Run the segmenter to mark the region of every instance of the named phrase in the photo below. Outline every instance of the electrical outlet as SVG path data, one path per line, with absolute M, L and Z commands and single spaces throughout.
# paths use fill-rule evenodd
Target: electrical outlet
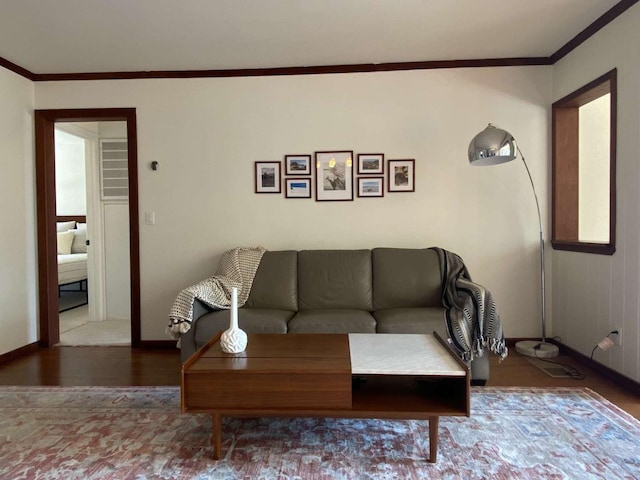
M 613 330 L 617 331 L 617 334 L 611 334 L 611 339 L 613 340 L 614 344 L 618 346 L 622 346 L 622 328 L 620 327 L 615 327 L 611 330 Z

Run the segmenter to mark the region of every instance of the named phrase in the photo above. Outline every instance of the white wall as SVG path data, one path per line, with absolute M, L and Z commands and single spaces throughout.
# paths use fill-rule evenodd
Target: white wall
M 180 290 L 213 273 L 220 254 L 229 247 L 262 245 L 269 249 L 362 248 L 381 246 L 416 247 L 440 246 L 461 254 L 475 280 L 485 284 L 496 296 L 508 337 L 539 336 L 538 237 L 535 203 L 521 162 L 476 169 L 467 164 L 467 147 L 472 137 L 491 122 L 509 130 L 518 139 L 529 163 L 546 212 L 549 154 L 549 108 L 551 97 L 551 67 L 508 67 L 376 73 L 245 78 L 50 82 L 36 84 L 36 108 L 133 107 L 137 109 L 139 165 L 142 340 L 168 339 L 164 333 L 169 308 Z M 332 149 L 352 149 L 357 153 L 384 152 L 387 158 L 416 158 L 416 193 L 386 194 L 384 198 L 357 199 L 353 202 L 321 202 L 285 199 L 283 195 L 254 195 L 254 160 L 282 160 L 284 155 Z M 156 212 L 156 225 L 144 225 L 144 211 Z M 157 172 L 150 169 L 152 160 L 160 162 Z
M 553 295 L 554 335 L 560 335 L 564 343 L 586 355 L 590 355 L 592 349 L 612 328 L 621 326 L 623 330 L 623 346 L 613 348 L 607 352 L 597 351 L 594 358 L 636 381 L 640 381 L 640 230 L 639 205 L 640 164 L 638 154 L 640 150 L 640 51 L 637 47 L 640 43 L 640 5 L 635 5 L 555 65 L 553 73 L 553 99 L 559 99 L 612 69 L 617 68 L 618 107 L 617 127 L 617 206 L 616 253 L 612 256 L 605 256 L 557 251 L 553 252 Z
M 85 148 L 85 140 L 75 135 L 56 129 L 55 134 L 55 149 L 56 205 L 57 215 L 86 215 L 87 211 L 86 198 Z
M 98 122 L 99 136 L 104 139 L 110 139 L 127 138 L 127 127 L 126 122 L 120 121 L 104 121 L 102 122 Z
M 35 219 L 35 186 L 33 144 L 33 128 L 34 90 L 32 82 L 5 69 L 0 67 L 0 223 L 2 232 L 0 236 L 0 339 L 0 355 L 9 352 L 34 342 L 38 340 L 37 311 L 37 275 Z

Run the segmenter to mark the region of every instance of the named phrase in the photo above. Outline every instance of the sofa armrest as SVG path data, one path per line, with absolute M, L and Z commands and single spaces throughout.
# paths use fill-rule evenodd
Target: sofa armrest
M 190 329 L 180 337 L 181 361 L 183 362 L 189 358 L 197 350 L 196 339 L 196 334 L 199 318 L 208 313 L 215 311 L 216 309 L 209 306 L 195 298 L 193 306 L 193 318 Z

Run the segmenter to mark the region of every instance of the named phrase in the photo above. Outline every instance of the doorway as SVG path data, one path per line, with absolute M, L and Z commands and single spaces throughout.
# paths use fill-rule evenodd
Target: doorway
M 68 110 L 35 110 L 37 215 L 38 241 L 39 277 L 40 346 L 50 347 L 60 342 L 60 327 L 58 319 L 58 281 L 56 215 L 55 125 L 64 122 L 104 122 L 121 121 L 126 123 L 126 134 L 128 141 L 126 160 L 128 171 L 128 227 L 130 292 L 130 316 L 131 346 L 135 348 L 140 346 L 140 301 L 138 192 L 137 169 L 137 130 L 135 109 L 88 109 Z
M 58 290 L 60 337 L 59 345 L 72 346 L 107 345 L 131 345 L 128 194 L 127 143 L 126 121 L 103 121 L 99 122 L 55 122 L 56 224 L 59 237 L 74 236 L 70 249 L 60 251 L 65 242 L 58 241 Z

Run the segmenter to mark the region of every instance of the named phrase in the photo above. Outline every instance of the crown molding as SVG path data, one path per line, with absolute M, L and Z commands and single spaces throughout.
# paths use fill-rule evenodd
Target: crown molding
M 541 65 L 553 65 L 635 4 L 640 0 L 622 0 L 615 5 L 549 57 L 532 57 L 430 61 L 377 63 L 342 65 L 286 67 L 234 69 L 154 71 L 111 72 L 61 73 L 34 73 L 12 62 L 0 57 L 0 65 L 34 82 L 60 81 L 99 80 L 185 78 L 218 78 L 262 76 L 308 75 L 350 73 L 383 72 L 394 71 L 463 68 L 503 67 Z
M 35 81 L 35 75 L 28 70 L 14 63 L 7 60 L 0 56 L 0 66 L 5 68 L 9 70 L 30 80 Z
M 458 60 L 383 63 L 375 64 L 330 65 L 324 66 L 284 67 L 249 69 L 199 70 L 167 71 L 109 72 L 48 74 L 34 74 L 34 81 L 62 81 L 95 80 L 148 79 L 171 78 L 205 78 L 271 76 L 307 75 L 375 72 L 455 68 L 468 68 L 514 66 L 539 65 L 551 65 L 548 57 L 534 57 L 532 58 L 513 58 Z
M 561 59 L 615 19 L 634 5 L 640 0 L 622 0 L 615 5 L 563 46 L 549 57 L 552 64 L 554 64 Z

